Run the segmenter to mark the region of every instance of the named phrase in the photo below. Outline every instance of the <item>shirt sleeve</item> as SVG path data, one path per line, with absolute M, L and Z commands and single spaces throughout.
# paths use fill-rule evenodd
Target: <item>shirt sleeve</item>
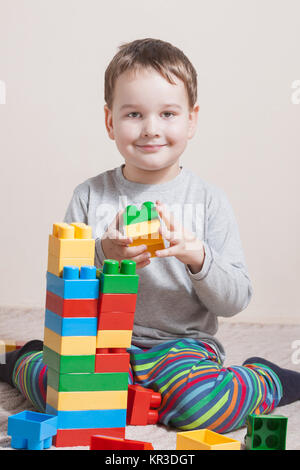
M 198 297 L 208 310 L 219 316 L 229 317 L 239 313 L 247 307 L 252 297 L 252 287 L 245 263 L 244 256 L 237 223 L 232 208 L 225 195 L 221 192 L 214 196 L 209 202 L 206 209 L 207 213 L 206 220 L 207 227 L 205 239 L 203 241 L 205 253 L 205 258 L 201 271 L 193 274 L 186 265 L 186 269 Z

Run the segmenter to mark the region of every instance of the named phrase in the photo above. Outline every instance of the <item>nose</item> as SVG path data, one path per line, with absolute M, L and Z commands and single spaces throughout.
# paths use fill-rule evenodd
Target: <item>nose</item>
M 160 131 L 158 123 L 155 117 L 148 117 L 148 118 L 144 120 L 142 133 L 144 137 L 149 137 L 158 136 L 160 135 Z

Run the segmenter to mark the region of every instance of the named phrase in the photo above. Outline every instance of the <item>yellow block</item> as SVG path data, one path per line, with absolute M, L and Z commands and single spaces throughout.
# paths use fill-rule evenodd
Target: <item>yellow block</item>
M 96 348 L 128 348 L 131 346 L 132 330 L 98 330 L 98 333 L 96 343 Z
M 63 223 L 54 223 L 53 226 L 53 233 L 52 231 L 53 236 L 62 239 L 75 239 L 73 238 L 82 239 L 92 239 L 92 227 L 80 222 L 75 222 L 71 224 Z
M 153 219 L 155 220 L 141 222 L 134 224 L 126 225 L 124 226 L 125 234 L 129 237 L 140 237 L 153 234 L 159 231 L 160 224 L 160 220 L 158 219 Z
M 95 239 L 59 239 L 52 235 L 49 235 L 48 253 L 57 257 L 66 258 L 90 258 L 94 259 L 95 249 Z
M 62 274 L 64 266 L 76 266 L 80 268 L 82 266 L 94 266 L 94 257 L 88 258 L 69 258 L 57 257 L 51 254 L 48 254 L 48 264 L 47 268 L 48 272 L 60 277 Z
M 229 438 L 225 436 L 212 431 L 208 429 L 204 429 L 200 430 L 197 430 L 185 432 L 177 433 L 176 450 L 240 450 L 241 444 L 239 441 Z
M 15 340 L 5 339 L 4 340 L 0 340 L 0 353 L 5 353 L 13 351 L 17 349 L 16 342 Z
M 44 345 L 61 355 L 92 355 L 96 353 L 96 336 L 61 336 L 49 329 L 45 327 L 44 330 Z
M 59 392 L 47 385 L 47 404 L 48 404 L 58 410 L 74 411 L 79 410 L 123 409 L 127 409 L 127 391 L 99 391 L 77 392 Z

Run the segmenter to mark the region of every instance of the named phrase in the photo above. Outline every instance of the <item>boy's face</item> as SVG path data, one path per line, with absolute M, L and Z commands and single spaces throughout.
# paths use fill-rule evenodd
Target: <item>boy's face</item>
M 126 72 L 119 76 L 115 85 L 113 106 L 111 111 L 105 104 L 105 123 L 110 138 L 116 141 L 118 149 L 126 161 L 126 166 L 137 171 L 157 171 L 171 166 L 179 168 L 178 159 L 185 149 L 188 141 L 195 134 L 199 106 L 195 106 L 193 110 L 189 110 L 188 96 L 183 82 L 173 75 L 172 79 L 177 85 L 171 84 L 154 70 L 143 69 L 135 73 L 131 72 Z

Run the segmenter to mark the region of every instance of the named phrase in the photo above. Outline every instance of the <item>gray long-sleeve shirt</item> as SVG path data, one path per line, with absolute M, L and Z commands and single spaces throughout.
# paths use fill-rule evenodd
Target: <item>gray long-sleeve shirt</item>
M 96 240 L 95 265 L 101 267 L 105 258 L 101 243 L 101 238 L 118 211 L 130 204 L 140 207 L 143 202 L 159 200 L 164 203 L 183 227 L 193 233 L 204 243 L 205 257 L 203 267 L 199 273 L 193 274 L 188 267 L 174 257 L 158 258 L 151 258 L 150 265 L 138 270 L 139 284 L 132 341 L 135 345 L 147 348 L 171 340 L 188 337 L 207 341 L 215 350 L 222 361 L 225 356 L 224 348 L 214 336 L 218 328 L 218 317 L 230 317 L 240 312 L 247 307 L 252 295 L 252 289 L 246 266 L 237 223 L 231 206 L 222 190 L 204 181 L 190 170 L 181 167 L 181 172 L 174 179 L 164 183 L 154 185 L 131 182 L 124 177 L 122 169 L 125 164 L 88 179 L 76 187 L 65 216 L 65 222 L 84 222 L 92 227 L 93 236 Z

